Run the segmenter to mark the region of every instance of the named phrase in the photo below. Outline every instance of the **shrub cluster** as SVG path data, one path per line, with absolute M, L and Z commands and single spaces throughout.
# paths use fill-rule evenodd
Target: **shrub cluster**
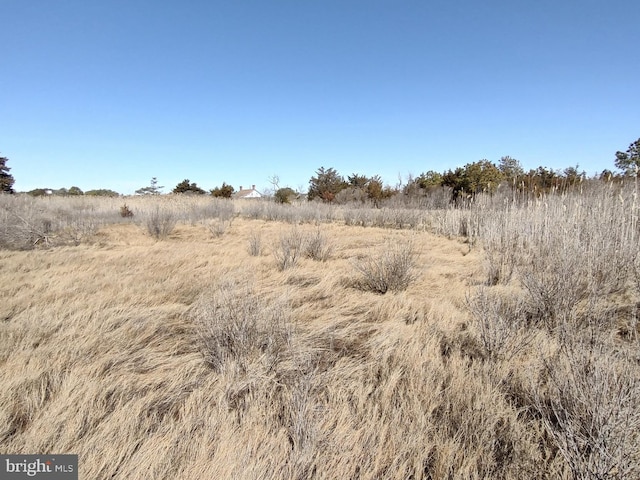
M 328 239 L 326 235 L 318 227 L 314 232 L 308 233 L 301 232 L 298 227 L 294 227 L 288 232 L 281 235 L 278 242 L 273 249 L 273 253 L 279 270 L 285 270 L 296 266 L 302 257 L 306 257 L 318 261 L 326 261 L 332 256 L 334 248 L 332 243 Z M 256 241 L 252 237 L 249 242 Z

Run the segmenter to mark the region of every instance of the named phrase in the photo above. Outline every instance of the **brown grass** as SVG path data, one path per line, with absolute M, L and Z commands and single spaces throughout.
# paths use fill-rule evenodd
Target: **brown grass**
M 580 471 L 580 458 L 609 479 L 638 473 L 638 452 L 637 417 L 629 407 L 638 401 L 637 340 L 620 340 L 609 324 L 557 318 L 557 329 L 545 329 L 526 300 L 527 289 L 517 282 L 488 287 L 484 252 L 455 237 L 446 238 L 422 231 L 351 226 L 335 221 L 295 226 L 301 236 L 323 235 L 333 252 L 320 262 L 301 254 L 291 268 L 279 268 L 276 250 L 292 231 L 291 224 L 241 217 L 229 222 L 222 235 L 213 235 L 198 213 L 185 204 L 180 224 L 160 242 L 133 223 L 106 225 L 81 245 L 0 253 L 0 445 L 5 453 L 74 453 L 80 456 L 80 478 L 165 479 L 235 478 L 239 479 L 324 478 L 383 479 L 500 478 L 596 478 Z M 390 244 L 413 246 L 412 280 L 403 291 L 381 295 L 353 287 L 359 278 L 353 264 Z M 585 438 L 613 440 L 624 434 L 626 442 L 611 460 L 605 447 L 590 457 L 588 444 L 566 444 L 564 425 L 581 432 L 585 422 L 582 398 L 593 400 L 621 383 L 620 371 L 627 373 L 619 403 L 606 402 L 606 418 L 616 419 L 615 432 L 591 430 Z M 599 344 L 596 373 L 611 381 L 601 389 L 589 389 L 588 355 L 574 354 L 590 342 Z M 152 208 L 134 201 L 131 206 L 139 218 Z M 571 331 L 586 325 L 598 331 L 596 335 Z M 251 238 L 260 238 L 260 249 L 247 249 Z M 609 366 L 607 354 L 617 360 Z

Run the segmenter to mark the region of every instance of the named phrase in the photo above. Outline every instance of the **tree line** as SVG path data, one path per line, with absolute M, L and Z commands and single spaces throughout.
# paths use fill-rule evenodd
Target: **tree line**
M 542 167 L 525 171 L 518 160 L 509 156 L 502 157 L 497 164 L 485 159 L 441 172 L 430 170 L 395 186 L 385 185 L 379 175 L 367 176 L 355 173 L 345 178 L 333 168 L 320 167 L 310 179 L 307 193 L 297 192 L 288 187 L 281 188 L 275 183 L 274 200 L 279 203 L 290 203 L 293 199 L 306 197 L 310 201 L 316 200 L 328 203 L 345 203 L 351 201 L 371 201 L 376 207 L 384 200 L 400 194 L 410 196 L 427 195 L 438 189 L 448 189 L 452 199 L 471 198 L 480 193 L 494 194 L 498 188 L 509 188 L 515 192 L 538 195 L 554 192 L 562 193 L 575 188 L 586 180 L 620 181 L 625 178 L 634 177 L 637 185 L 640 174 L 640 138 L 629 145 L 625 152 L 616 151 L 614 163 L 618 173 L 606 169 L 594 177 L 588 178 L 584 171 L 580 171 L 578 165 L 559 170 Z M 224 182 L 208 192 L 186 178 L 173 188 L 172 193 L 181 194 L 210 195 L 221 198 L 231 198 L 235 192 L 234 187 Z M 26 192 L 34 196 L 61 195 L 118 196 L 118 192 L 108 189 L 97 189 L 84 192 L 77 186 L 55 190 L 40 188 Z M 8 166 L 6 157 L 0 157 L 0 193 L 14 193 L 13 185 L 15 181 Z M 158 195 L 163 193 L 164 186 L 159 186 L 157 178 L 153 176 L 150 185 L 136 190 L 137 195 Z
M 640 138 L 630 145 L 626 152 L 616 151 L 615 167 L 618 173 L 606 169 L 594 177 L 588 178 L 585 171 L 580 171 L 578 166 L 555 170 L 541 166 L 537 168 L 526 171 L 518 160 L 509 156 L 502 157 L 497 164 L 485 159 L 441 172 L 430 170 L 393 187 L 383 185 L 379 176 L 368 177 L 354 173 L 345 179 L 333 168 L 319 168 L 311 178 L 307 195 L 308 200 L 320 200 L 328 203 L 358 200 L 370 200 L 376 205 L 381 201 L 399 194 L 410 196 L 424 196 L 440 189 L 447 189 L 450 193 L 452 201 L 464 198 L 471 198 L 480 193 L 494 194 L 500 188 L 507 188 L 514 192 L 539 196 L 553 192 L 563 193 L 579 187 L 586 180 L 613 181 L 621 181 L 625 178 L 635 178 L 637 184 L 640 177 Z

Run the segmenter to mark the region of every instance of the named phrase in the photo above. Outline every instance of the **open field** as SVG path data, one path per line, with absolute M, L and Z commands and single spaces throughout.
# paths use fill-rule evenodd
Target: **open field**
M 552 197 L 520 204 L 480 198 L 469 208 L 432 209 L 416 204 L 377 209 L 305 204 L 294 206 L 175 197 L 125 199 L 135 216 L 122 219 L 118 214 L 124 199 L 58 199 L 2 198 L 0 280 L 0 450 L 10 453 L 78 453 L 81 478 L 164 479 L 399 478 L 639 478 L 640 470 L 640 347 L 637 308 L 640 297 L 637 209 L 631 191 L 604 189 L 587 194 Z M 164 234 L 152 229 L 165 219 L 169 225 Z

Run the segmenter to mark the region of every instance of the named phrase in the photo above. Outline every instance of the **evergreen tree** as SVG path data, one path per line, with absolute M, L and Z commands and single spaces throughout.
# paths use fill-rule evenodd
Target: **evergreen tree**
M 221 187 L 217 187 L 212 190 L 210 192 L 213 197 L 226 198 L 231 198 L 234 192 L 234 187 L 223 182 L 222 186 Z
M 432 170 L 430 170 L 419 175 L 414 181 L 417 186 L 424 191 L 428 191 L 442 186 L 443 180 L 442 174 Z
M 13 186 L 15 181 L 12 175 L 8 173 L 11 169 L 5 165 L 9 159 L 5 157 L 0 157 L 0 193 L 14 193 Z
M 336 194 L 348 186 L 343 177 L 338 174 L 336 170 L 332 168 L 326 169 L 324 167 L 320 167 L 316 172 L 316 176 L 311 177 L 309 184 L 308 199 L 312 200 L 316 198 L 320 198 L 326 202 L 332 202 Z
M 499 161 L 498 168 L 502 174 L 505 181 L 507 181 L 512 187 L 516 185 L 521 179 L 524 175 L 524 170 L 519 161 L 509 156 L 503 156 Z
M 617 151 L 616 154 L 615 167 L 625 172 L 626 175 L 640 176 L 640 138 L 632 143 L 629 147 L 626 152 Z
M 197 194 L 205 194 L 206 192 L 198 186 L 195 182 L 190 182 L 187 178 L 181 182 L 173 189 L 173 193 Z
M 163 186 L 158 186 L 158 182 L 156 177 L 152 177 L 150 184 L 150 186 L 139 189 L 135 191 L 136 194 L 143 195 L 156 195 L 161 194 L 161 190 L 165 187 Z

